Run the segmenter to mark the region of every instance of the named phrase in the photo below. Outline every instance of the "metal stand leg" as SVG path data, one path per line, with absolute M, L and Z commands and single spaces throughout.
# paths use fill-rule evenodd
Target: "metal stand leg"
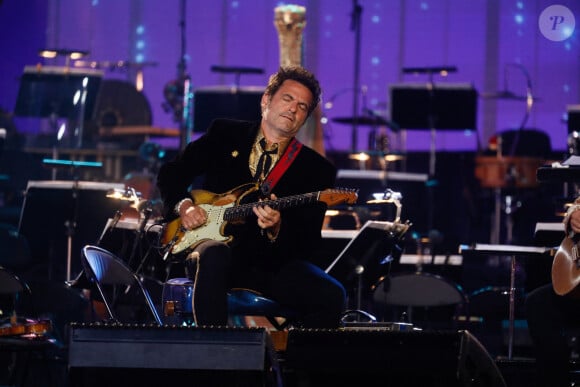
M 495 188 L 494 197 L 495 201 L 494 202 L 495 205 L 494 210 L 493 223 L 491 228 L 490 243 L 493 244 L 500 244 L 501 226 L 501 211 L 502 203 L 501 188 Z
M 516 256 L 512 255 L 511 259 L 510 276 L 509 304 L 509 319 L 508 342 L 508 359 L 511 360 L 513 353 L 514 334 L 515 314 L 515 283 L 516 261 Z

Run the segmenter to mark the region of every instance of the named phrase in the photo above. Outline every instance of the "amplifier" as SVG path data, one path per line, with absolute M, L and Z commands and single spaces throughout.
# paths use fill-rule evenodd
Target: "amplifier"
M 258 383 L 266 379 L 267 373 L 278 369 L 270 338 L 265 328 L 203 327 L 170 326 L 119 324 L 84 324 L 72 323 L 69 332 L 69 378 L 72 386 L 87 385 L 128 385 L 126 377 L 119 381 L 118 375 L 132 375 L 131 380 L 137 385 L 159 385 L 160 380 L 165 383 L 171 381 L 207 381 L 209 377 L 214 383 L 219 376 L 221 382 L 236 380 L 251 377 Z
M 112 324 L 108 325 L 88 324 L 73 324 L 71 327 L 69 345 L 69 366 L 74 367 L 106 367 L 139 368 L 196 369 L 231 370 L 263 370 L 269 336 L 264 328 L 231 328 L 213 327 L 205 328 L 169 326 L 140 326 Z

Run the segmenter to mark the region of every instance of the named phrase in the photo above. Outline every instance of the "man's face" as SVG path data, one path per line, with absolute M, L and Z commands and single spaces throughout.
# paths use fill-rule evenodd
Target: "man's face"
M 309 89 L 297 81 L 289 80 L 285 80 L 274 96 L 264 95 L 261 99 L 263 124 L 266 126 L 265 130 L 270 130 L 274 132 L 276 136 L 287 138 L 293 137 L 298 131 L 304 123 L 308 115 L 309 106 L 311 105 L 313 97 Z

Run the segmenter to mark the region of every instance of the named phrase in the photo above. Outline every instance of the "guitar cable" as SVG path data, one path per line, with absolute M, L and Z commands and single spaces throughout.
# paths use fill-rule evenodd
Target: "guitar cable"
M 198 326 L 195 304 L 195 297 L 198 280 L 200 264 L 200 256 L 199 252 L 195 251 L 187 255 L 186 261 L 196 261 L 195 264 L 196 265 L 195 274 L 193 279 L 192 294 L 191 300 L 192 304 L 192 315 L 195 326 Z M 185 266 L 189 267 L 190 265 Z

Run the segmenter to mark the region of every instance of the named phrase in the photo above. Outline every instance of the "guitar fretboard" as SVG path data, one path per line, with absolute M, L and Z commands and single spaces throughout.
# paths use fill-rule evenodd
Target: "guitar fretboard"
M 252 212 L 252 208 L 258 205 L 267 205 L 276 209 L 284 209 L 289 207 L 307 204 L 317 201 L 319 196 L 319 192 L 308 193 L 299 195 L 295 195 L 273 200 L 264 200 L 260 202 L 242 204 L 226 209 L 224 216 L 224 220 L 228 221 L 239 220 L 245 218 Z

